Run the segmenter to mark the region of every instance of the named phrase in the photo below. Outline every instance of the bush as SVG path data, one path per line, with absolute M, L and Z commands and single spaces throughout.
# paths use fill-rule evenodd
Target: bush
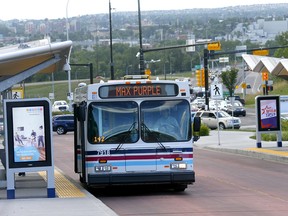
M 281 121 L 282 135 L 282 141 L 287 141 L 288 139 L 288 120 L 283 120 Z M 261 134 L 261 140 L 264 141 L 277 141 L 277 134 L 275 133 L 270 132 L 272 133 L 270 133 L 269 132 Z M 250 138 L 256 139 L 256 135 L 255 135 Z
M 209 136 L 210 132 L 210 128 L 206 125 L 202 123 L 200 129 L 200 136 Z

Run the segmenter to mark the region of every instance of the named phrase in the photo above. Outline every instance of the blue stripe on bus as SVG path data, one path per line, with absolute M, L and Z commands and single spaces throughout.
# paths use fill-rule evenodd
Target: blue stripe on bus
M 130 149 L 116 150 L 118 151 L 114 150 L 116 149 L 110 150 L 110 154 L 139 154 L 156 153 L 157 151 L 158 155 L 160 153 L 172 153 L 176 151 L 179 151 L 183 153 L 188 152 L 193 152 L 193 148 L 167 148 L 166 150 L 164 149 Z M 96 151 L 86 151 L 86 155 L 97 155 L 98 153 L 97 149 Z
M 116 167 L 127 166 L 148 166 L 155 165 L 161 166 L 166 165 L 170 165 L 171 162 L 175 162 L 174 160 L 158 161 L 152 160 L 154 161 L 133 161 L 113 162 L 108 164 Z M 87 163 L 87 168 L 93 167 L 97 165 L 99 165 L 99 163 L 92 162 L 88 162 L 90 163 Z M 191 165 L 193 164 L 193 160 L 189 160 L 185 161 L 181 161 L 189 165 Z

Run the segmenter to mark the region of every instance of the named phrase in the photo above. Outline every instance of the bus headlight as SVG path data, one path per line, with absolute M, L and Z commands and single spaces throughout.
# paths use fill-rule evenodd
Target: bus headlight
M 170 166 L 171 169 L 187 169 L 187 164 L 185 163 L 171 163 Z
M 99 166 L 95 166 L 95 172 L 111 172 L 112 168 L 111 165 L 97 165 Z

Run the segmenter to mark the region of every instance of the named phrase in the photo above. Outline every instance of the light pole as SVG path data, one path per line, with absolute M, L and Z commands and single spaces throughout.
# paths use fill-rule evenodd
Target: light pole
M 66 62 L 63 67 L 63 69 L 66 73 L 67 71 L 68 79 L 68 91 L 67 98 L 69 101 L 69 110 L 71 113 L 72 109 L 72 103 L 73 93 L 71 91 L 71 67 L 69 63 L 68 58 L 66 58 Z
M 71 113 L 72 109 L 72 103 L 73 93 L 71 91 L 71 68 L 69 62 L 70 64 L 70 51 L 68 57 L 66 57 L 66 63 L 63 67 L 63 70 L 67 72 L 68 78 L 68 91 L 67 98 L 69 101 L 69 110 Z M 67 0 L 66 9 L 66 30 L 67 42 L 69 39 L 69 29 L 68 14 L 68 10 L 69 0 Z
M 129 68 L 132 68 L 132 65 L 127 65 L 126 68 L 126 75 L 130 74 L 129 73 Z
M 66 9 L 66 30 L 67 42 L 69 39 L 69 29 L 68 14 L 68 10 L 69 0 L 67 0 Z
M 112 37 L 112 24 L 111 13 L 112 7 L 111 9 L 111 4 L 110 0 L 109 1 L 109 16 L 110 32 L 110 64 L 111 76 L 111 80 L 114 80 L 114 69 L 113 56 L 113 52 Z
M 138 0 L 138 15 L 139 31 L 139 41 L 140 45 L 139 54 L 139 63 L 140 75 L 144 75 L 145 71 L 144 55 L 142 41 L 142 33 L 141 18 L 140 1 L 141 0 Z

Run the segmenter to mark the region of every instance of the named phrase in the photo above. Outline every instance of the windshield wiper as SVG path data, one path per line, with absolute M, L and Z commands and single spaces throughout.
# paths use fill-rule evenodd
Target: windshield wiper
M 122 138 L 116 149 L 117 152 L 120 148 L 121 148 L 124 143 L 124 142 L 128 136 L 130 136 L 135 127 L 135 126 L 137 123 L 136 121 L 132 123 L 132 124 L 126 132 L 126 135 L 122 137 Z
M 152 136 L 152 137 L 156 139 L 157 143 L 160 147 L 166 151 L 167 151 L 166 147 L 161 143 L 156 135 L 152 132 L 151 131 L 146 125 L 143 121 L 141 124 L 141 127 L 142 125 L 147 132 L 148 130 L 148 134 Z

